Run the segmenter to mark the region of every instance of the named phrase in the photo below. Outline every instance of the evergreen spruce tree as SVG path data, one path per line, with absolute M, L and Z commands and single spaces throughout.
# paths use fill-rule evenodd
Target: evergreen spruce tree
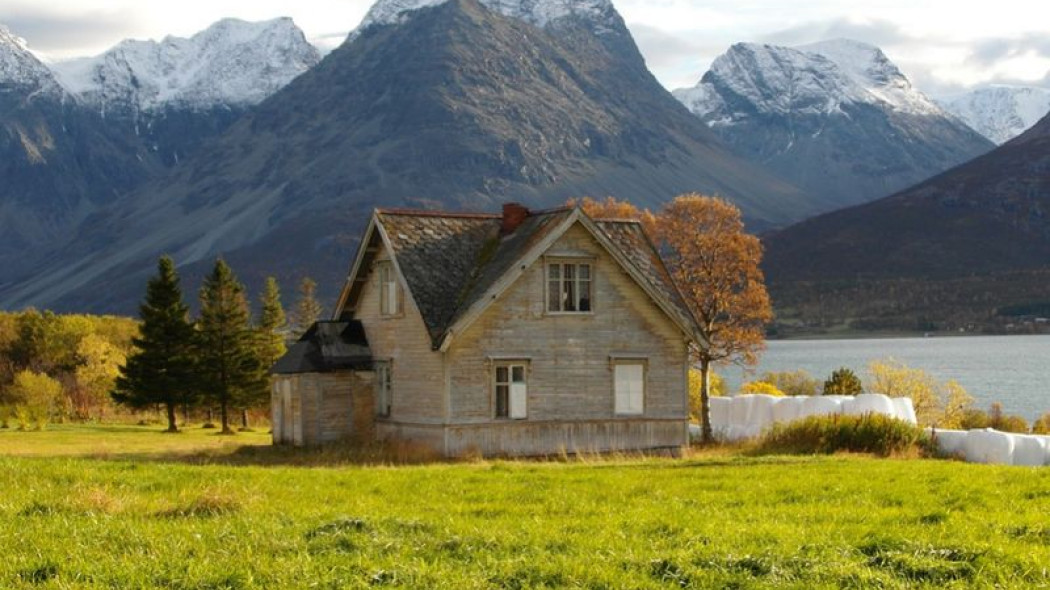
M 219 258 L 210 274 L 205 279 L 200 292 L 200 315 L 197 334 L 197 361 L 198 385 L 202 394 L 220 407 L 222 434 L 233 434 L 228 421 L 230 406 L 246 405 L 268 391 L 264 364 L 259 354 L 258 340 L 250 322 L 250 314 L 244 290 L 227 264 Z
M 263 293 L 260 299 L 261 307 L 258 328 L 261 338 L 260 348 L 262 357 L 268 367 L 273 365 L 286 351 L 285 339 L 284 333 L 287 326 L 286 316 L 281 301 L 278 283 L 274 277 L 267 277 Z
M 316 282 L 308 277 L 303 277 L 299 287 L 299 298 L 296 304 L 293 317 L 293 335 L 296 340 L 303 335 L 321 316 L 323 311 L 321 305 L 316 298 Z
M 188 318 L 188 308 L 184 302 L 173 260 L 166 256 L 159 259 L 157 276 L 149 280 L 144 301 L 140 308 L 139 336 L 132 340 L 136 350 L 128 357 L 117 378 L 112 396 L 116 402 L 138 409 L 160 404 L 166 407 L 169 432 L 177 432 L 176 409 L 178 404 L 191 405 L 195 399 L 192 385 L 194 361 L 193 357 L 194 329 Z

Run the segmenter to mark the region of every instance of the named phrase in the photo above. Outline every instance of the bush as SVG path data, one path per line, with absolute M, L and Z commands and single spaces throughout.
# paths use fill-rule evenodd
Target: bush
M 1032 434 L 1050 434 L 1050 412 L 1046 412 L 1035 421 L 1032 423 Z
M 828 416 L 815 416 L 785 424 L 777 424 L 760 439 L 758 449 L 761 453 L 826 454 L 842 451 L 868 453 L 886 456 L 928 448 L 930 438 L 920 427 L 897 419 L 877 414 L 869 414 L 861 416 L 832 415 Z
M 922 369 L 912 368 L 892 359 L 872 362 L 869 366 L 868 392 L 887 395 L 892 398 L 906 397 L 911 399 L 920 425 L 949 429 L 955 429 L 960 427 L 974 400 L 960 384 L 952 380 L 942 383 Z
M 766 382 L 774 386 L 785 395 L 792 396 L 812 396 L 817 395 L 818 387 L 820 383 L 803 369 L 789 372 L 767 372 L 763 374 L 759 381 Z
M 992 403 L 988 414 L 989 418 L 989 427 L 993 428 L 1002 432 L 1021 433 L 1029 433 L 1027 421 L 1022 417 L 1015 415 L 1007 415 L 1003 413 L 1002 406 L 999 402 Z
M 783 397 L 785 393 L 772 384 L 764 381 L 752 381 L 741 384 L 740 393 L 745 395 L 750 394 L 762 394 Z
M 829 378 L 823 383 L 822 395 L 857 395 L 863 393 L 863 387 L 861 381 L 851 369 L 843 367 L 833 372 Z

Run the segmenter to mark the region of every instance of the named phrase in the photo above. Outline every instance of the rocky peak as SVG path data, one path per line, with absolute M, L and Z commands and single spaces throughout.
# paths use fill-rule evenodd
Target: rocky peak
M 12 33 L 8 28 L 0 23 L 0 93 L 9 87 L 21 89 L 33 95 L 42 94 L 58 96 L 63 95 L 61 87 L 57 82 L 48 67 L 29 51 L 26 41 Z

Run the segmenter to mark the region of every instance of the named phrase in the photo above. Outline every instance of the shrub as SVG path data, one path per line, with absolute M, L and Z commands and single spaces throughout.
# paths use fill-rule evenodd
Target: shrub
M 960 422 L 959 428 L 964 430 L 988 428 L 990 423 L 990 419 L 987 413 L 982 410 L 975 408 L 970 408 L 965 411 Z
M 868 391 L 893 397 L 906 397 L 912 399 L 919 425 L 951 429 L 960 427 L 968 409 L 972 406 L 973 399 L 961 385 L 954 381 L 942 383 L 922 369 L 911 368 L 899 362 L 891 359 L 873 362 L 868 366 L 871 376 L 868 382 Z
M 804 370 L 798 370 L 787 372 L 767 372 L 763 374 L 759 381 L 766 382 L 774 386 L 785 395 L 794 396 L 813 396 L 817 394 L 819 382 Z
M 829 378 L 823 383 L 822 395 L 856 395 L 863 392 L 863 387 L 861 381 L 851 369 L 843 367 L 833 372 Z
M 55 412 L 63 392 L 62 386 L 58 381 L 43 373 L 36 373 L 27 369 L 17 374 L 10 389 L 13 396 L 17 401 L 16 414 L 21 430 L 27 430 L 30 424 L 35 424 L 38 430 L 43 430 L 51 417 Z
M 771 395 L 779 397 L 783 397 L 785 393 L 772 384 L 764 381 L 752 381 L 741 384 L 740 391 L 741 394 L 760 394 Z
M 832 415 L 828 416 L 815 416 L 785 424 L 776 424 L 759 440 L 758 451 L 764 453 L 792 453 L 797 454 L 830 453 L 841 451 L 868 453 L 886 456 L 927 448 L 929 444 L 928 435 L 918 426 L 893 418 L 877 414 L 868 414 L 861 416 Z
M 1016 415 L 1007 415 L 1003 413 L 1002 404 L 998 402 L 992 403 L 988 414 L 989 418 L 989 427 L 993 428 L 1002 432 L 1023 433 L 1027 433 L 1029 430 L 1027 422 L 1024 418 Z
M 1050 412 L 1046 412 L 1032 423 L 1032 434 L 1050 434 Z

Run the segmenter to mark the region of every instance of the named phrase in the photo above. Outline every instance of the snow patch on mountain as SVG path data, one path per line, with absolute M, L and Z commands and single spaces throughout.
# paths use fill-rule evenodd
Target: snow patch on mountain
M 57 96 L 63 96 L 62 89 L 49 68 L 30 52 L 25 40 L 15 35 L 5 26 L 0 23 L 0 91 L 6 86 L 15 86 L 29 91 L 30 96 L 39 94 Z
M 99 56 L 59 62 L 53 66 L 64 86 L 83 101 L 99 108 L 104 115 L 109 110 L 130 110 L 136 112 L 154 112 L 169 106 L 199 110 L 223 106 L 249 106 L 259 103 L 318 62 L 320 55 L 290 18 L 278 18 L 273 20 L 253 23 L 235 19 L 224 19 L 189 38 L 169 36 L 160 41 L 125 40 Z
M 997 144 L 1002 144 L 1026 131 L 1050 112 L 1050 89 L 1035 87 L 1000 85 L 994 85 L 973 90 L 962 94 L 946 97 L 938 101 L 944 108 L 961 119 L 974 129 Z
M 900 70 L 876 47 L 851 40 L 832 40 L 794 48 L 752 43 L 737 43 L 714 61 L 711 68 L 694 88 L 676 90 L 672 93 L 693 112 L 706 120 L 709 125 L 728 125 L 747 114 L 727 107 L 727 99 L 741 99 L 760 114 L 829 114 L 841 112 L 844 104 L 872 104 L 891 110 L 912 114 L 944 116 L 945 112 L 933 101 L 914 88 Z
M 505 16 L 521 20 L 542 28 L 567 18 L 576 18 L 585 20 L 593 24 L 597 33 L 605 32 L 615 25 L 618 17 L 610 0 L 479 0 L 486 7 Z M 353 40 L 363 31 L 372 26 L 396 24 L 400 23 L 415 11 L 424 8 L 443 4 L 449 0 L 378 0 L 370 9 L 358 27 L 349 35 L 348 42 Z

